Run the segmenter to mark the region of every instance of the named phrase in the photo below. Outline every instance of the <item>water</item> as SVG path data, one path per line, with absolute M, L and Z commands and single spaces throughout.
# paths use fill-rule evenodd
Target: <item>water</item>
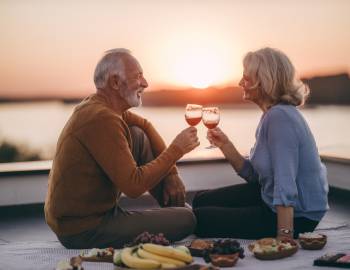
M 12 103 L 0 105 L 0 140 L 5 140 L 40 152 L 45 159 L 52 159 L 57 139 L 65 123 L 71 114 L 75 105 L 69 105 L 58 102 L 31 102 L 29 103 Z M 315 137 L 320 153 L 339 157 L 350 158 L 350 127 L 349 122 L 350 106 L 319 106 L 301 109 Z M 220 106 L 221 121 L 219 125 L 229 136 L 232 141 L 241 152 L 246 154 L 254 143 L 255 129 L 262 113 L 256 106 L 238 105 Z M 151 121 L 163 137 L 168 145 L 180 131 L 188 126 L 184 117 L 184 108 L 178 107 L 141 107 L 133 110 Z M 187 157 L 220 156 L 219 150 L 207 150 L 203 148 L 210 144 L 206 139 L 206 127 L 201 123 L 197 126 L 201 145 Z

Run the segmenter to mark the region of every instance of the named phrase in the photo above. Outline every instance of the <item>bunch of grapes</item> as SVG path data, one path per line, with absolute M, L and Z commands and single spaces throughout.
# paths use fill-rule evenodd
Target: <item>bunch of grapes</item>
M 223 255 L 228 254 L 239 253 L 239 258 L 243 259 L 244 257 L 244 249 L 241 247 L 239 242 L 235 240 L 227 239 L 223 240 L 214 241 L 213 243 L 213 247 L 204 251 L 203 256 L 204 260 L 208 263 L 211 261 L 210 256 L 210 254 L 218 254 Z
M 142 233 L 135 238 L 132 243 L 131 243 L 127 246 L 134 246 L 140 244 L 147 243 L 151 243 L 165 246 L 169 246 L 170 244 L 169 240 L 165 238 L 163 233 L 156 234 L 152 234 L 146 231 Z

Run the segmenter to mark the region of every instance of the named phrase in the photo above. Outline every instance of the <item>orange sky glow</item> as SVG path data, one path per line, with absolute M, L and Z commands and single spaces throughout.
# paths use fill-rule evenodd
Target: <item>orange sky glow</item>
M 0 68 L 0 96 L 82 96 L 94 91 L 92 75 L 96 64 L 104 51 L 113 48 L 122 47 L 130 49 L 142 65 L 151 90 L 166 88 L 224 86 L 237 84 L 242 72 L 241 60 L 246 52 L 268 46 L 279 48 L 290 57 L 300 75 L 307 76 L 340 72 L 350 72 L 350 15 L 350 0 L 312 0 L 308 1 L 290 0 L 283 1 L 275 0 L 262 1 L 256 0 L 241 1 L 227 0 L 208 1 L 162 0 L 77 1 L 3 0 L 0 4 L 0 51 L 1 55 Z

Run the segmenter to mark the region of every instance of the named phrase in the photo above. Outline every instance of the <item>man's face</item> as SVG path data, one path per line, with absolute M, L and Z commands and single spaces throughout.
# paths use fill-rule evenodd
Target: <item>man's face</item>
M 130 56 L 126 56 L 124 60 L 124 64 L 125 78 L 122 78 L 120 89 L 120 95 L 123 97 L 130 107 L 139 107 L 142 103 L 141 97 L 144 89 L 148 87 L 148 84 L 145 78 L 144 79 L 142 68 L 138 62 L 135 58 Z

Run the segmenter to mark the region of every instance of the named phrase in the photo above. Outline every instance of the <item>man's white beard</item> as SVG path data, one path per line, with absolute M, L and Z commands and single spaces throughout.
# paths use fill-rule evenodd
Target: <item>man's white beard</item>
M 123 97 L 130 107 L 137 107 L 141 105 L 142 103 L 141 95 L 139 98 L 137 94 L 138 90 L 130 94 L 125 91 L 121 91 L 121 96 Z

